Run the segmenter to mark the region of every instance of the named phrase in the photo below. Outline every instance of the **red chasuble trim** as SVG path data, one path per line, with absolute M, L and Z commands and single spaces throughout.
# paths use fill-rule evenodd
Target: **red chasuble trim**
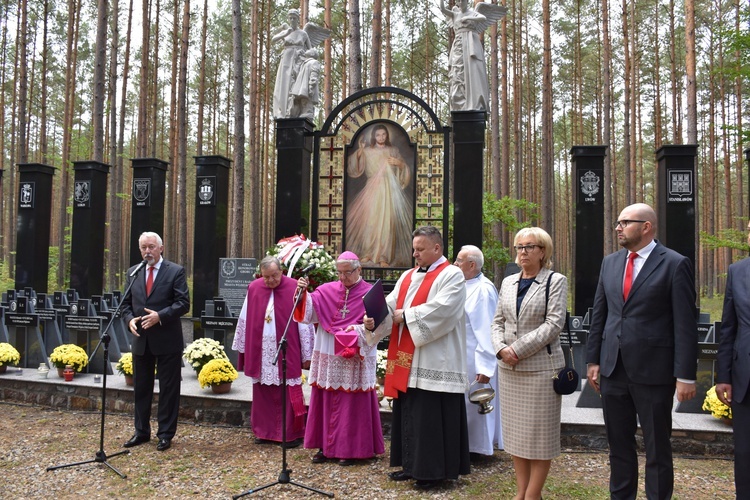
M 387 359 L 384 395 L 393 398 L 398 398 L 398 392 L 406 392 L 415 348 L 409 329 L 405 323 L 399 340 L 398 332 L 399 326 L 394 323 L 391 332 Z M 426 302 L 432 285 L 437 277 L 451 263 L 447 260 L 426 275 L 410 305 L 411 308 Z M 416 267 L 407 273 L 397 295 L 396 309 L 403 308 L 407 292 L 410 286 L 412 275 L 416 271 Z

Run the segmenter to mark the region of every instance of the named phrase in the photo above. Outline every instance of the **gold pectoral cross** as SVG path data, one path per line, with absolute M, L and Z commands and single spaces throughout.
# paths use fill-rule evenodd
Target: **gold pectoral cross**
M 271 323 L 272 319 L 270 315 L 266 315 L 265 318 L 265 322 L 267 323 Z

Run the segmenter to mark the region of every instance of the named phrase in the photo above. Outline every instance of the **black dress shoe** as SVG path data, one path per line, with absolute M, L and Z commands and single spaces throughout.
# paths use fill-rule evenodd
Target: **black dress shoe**
M 319 450 L 312 458 L 312 463 L 317 464 L 324 463 L 327 461 L 327 457 L 324 454 L 322 450 Z
M 388 476 L 391 480 L 398 481 L 404 481 L 412 479 L 411 475 L 402 470 L 398 471 L 397 471 L 389 473 Z
M 286 449 L 291 449 L 299 447 L 303 442 L 303 438 L 298 438 L 294 440 L 286 442 L 287 443 L 280 443 L 285 446 Z
M 133 435 L 130 439 L 123 444 L 123 447 L 128 448 L 134 447 L 139 445 L 150 441 L 150 436 L 145 436 Z
M 417 480 L 415 484 L 415 488 L 423 490 L 429 490 L 434 488 L 438 486 L 441 482 L 441 480 Z
M 341 466 L 351 466 L 356 464 L 358 462 L 354 459 L 340 459 L 337 463 Z
M 161 440 L 160 438 L 156 449 L 159 451 L 164 451 L 170 448 L 171 446 L 171 440 L 162 438 Z

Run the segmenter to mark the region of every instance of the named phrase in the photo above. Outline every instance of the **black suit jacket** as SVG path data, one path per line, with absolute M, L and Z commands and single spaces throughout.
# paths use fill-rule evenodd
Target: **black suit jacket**
M 136 266 L 129 268 L 127 285 L 135 279 L 129 295 L 123 299 L 123 317 L 128 324 L 132 318 L 146 314 L 145 308 L 159 312 L 160 323 L 146 330 L 139 329 L 140 337 L 133 337 L 132 352 L 137 355 L 143 355 L 148 347 L 152 354 L 157 355 L 180 353 L 184 348 L 184 344 L 180 319 L 190 309 L 189 293 L 186 280 L 186 274 L 184 268 L 167 260 L 163 260 L 155 279 L 150 296 L 146 296 L 145 283 L 148 266 L 144 267 L 135 277 L 129 277 Z
M 718 372 L 717 383 L 727 383 L 732 384 L 732 400 L 741 403 L 746 400 L 750 383 L 750 259 L 745 259 L 729 266 L 727 279 L 717 359 L 718 363 Z
M 693 271 L 690 260 L 657 242 L 632 285 L 627 301 L 623 300 L 623 282 L 628 250 L 623 249 L 603 259 L 596 293 L 587 345 L 587 363 L 599 364 L 601 376 L 610 377 L 615 367 L 619 351 L 626 372 L 633 382 L 646 385 L 673 384 L 676 378 L 695 380 L 697 363 L 697 328 Z

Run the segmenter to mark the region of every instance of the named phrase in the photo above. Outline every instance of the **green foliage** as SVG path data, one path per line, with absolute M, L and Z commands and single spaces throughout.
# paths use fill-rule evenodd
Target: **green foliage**
M 15 280 L 10 277 L 9 274 L 8 262 L 4 259 L 0 264 L 0 291 L 15 289 Z
M 525 200 L 506 197 L 498 199 L 491 193 L 485 193 L 483 204 L 483 246 L 482 250 L 485 258 L 484 273 L 490 280 L 494 279 L 495 270 L 501 270 L 514 259 L 514 254 L 500 241 L 495 239 L 493 233 L 493 225 L 499 222 L 512 238 L 518 230 L 531 225 L 530 221 L 538 218 L 538 205 Z
M 729 248 L 746 252 L 750 250 L 746 237 L 746 232 L 733 229 L 721 229 L 716 236 L 703 231 L 700 232 L 700 241 L 707 248 L 713 250 L 724 248 Z

